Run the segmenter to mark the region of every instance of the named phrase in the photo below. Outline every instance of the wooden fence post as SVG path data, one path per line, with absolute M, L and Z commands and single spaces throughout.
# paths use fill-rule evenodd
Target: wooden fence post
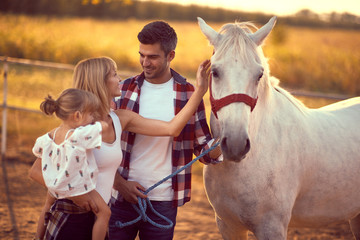
M 7 84 L 8 66 L 7 59 L 5 56 L 4 63 L 4 72 L 3 77 L 4 75 L 3 90 L 3 105 L 2 124 L 2 136 L 1 149 L 2 161 L 6 160 L 5 159 L 6 150 L 7 126 Z

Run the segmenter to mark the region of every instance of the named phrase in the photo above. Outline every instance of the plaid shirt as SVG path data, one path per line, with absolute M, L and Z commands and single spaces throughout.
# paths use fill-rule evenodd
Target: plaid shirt
M 174 172 L 191 161 L 193 154 L 198 155 L 203 151 L 211 147 L 213 141 L 207 124 L 204 104 L 202 100 L 196 112 L 188 122 L 178 137 L 173 137 L 172 152 L 172 172 Z M 116 108 L 127 109 L 139 113 L 139 99 L 142 85 L 144 81 L 144 73 L 121 82 L 122 94 L 119 100 L 116 101 Z M 191 192 L 191 166 L 172 178 L 172 187 L 174 191 L 173 206 L 181 206 L 190 200 Z M 184 107 L 194 91 L 194 87 L 175 71 L 171 69 L 171 73 L 174 79 L 174 90 L 176 94 L 174 101 L 174 109 L 176 115 Z M 132 148 L 134 144 L 136 134 L 131 132 L 123 131 L 121 138 L 121 142 L 123 151 L 123 160 L 118 170 L 122 177 L 127 180 L 129 175 L 129 171 Z M 211 159 L 206 155 L 200 161 L 205 163 L 218 162 L 214 159 Z M 119 199 L 123 198 L 116 191 L 113 196 Z
M 88 212 L 75 205 L 72 201 L 66 199 L 56 200 L 55 202 L 52 206 L 50 210 L 50 212 L 45 213 L 45 221 L 46 229 L 44 237 L 45 240 L 52 240 L 56 239 L 58 234 L 60 230 L 67 220 L 67 219 L 70 215 L 71 214 L 80 214 Z

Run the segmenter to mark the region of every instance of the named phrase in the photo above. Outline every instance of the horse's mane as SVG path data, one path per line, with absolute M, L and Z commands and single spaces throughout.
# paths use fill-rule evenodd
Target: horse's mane
M 236 54 L 236 57 L 240 57 L 244 62 L 249 63 L 249 56 L 252 52 L 256 51 L 257 46 L 250 38 L 247 34 L 252 33 L 250 27 L 257 29 L 255 25 L 249 22 L 237 22 L 223 25 L 219 32 L 220 40 L 220 45 L 219 49 L 216 49 L 216 58 L 222 58 L 229 50 Z M 249 46 L 250 46 L 252 51 L 249 51 Z
M 279 92 L 281 94 L 287 99 L 298 109 L 304 114 L 305 114 L 305 109 L 307 109 L 307 108 L 301 101 L 297 99 L 290 93 L 286 90 L 282 88 L 277 85 L 273 86 L 277 92 Z
M 249 22 L 236 22 L 234 23 L 229 23 L 222 26 L 219 32 L 219 44 L 220 48 L 216 49 L 216 58 L 219 59 L 223 58 L 229 51 L 237 57 L 241 58 L 244 63 L 250 64 L 250 59 L 253 59 L 254 57 L 261 63 L 264 68 L 264 75 L 270 86 L 274 88 L 278 92 L 284 96 L 303 113 L 306 107 L 298 100 L 287 91 L 279 86 L 279 81 L 276 77 L 271 77 L 269 71 L 268 59 L 264 55 L 262 49 L 255 44 L 249 36 L 252 33 L 251 28 L 258 30 L 258 29 L 253 23 Z

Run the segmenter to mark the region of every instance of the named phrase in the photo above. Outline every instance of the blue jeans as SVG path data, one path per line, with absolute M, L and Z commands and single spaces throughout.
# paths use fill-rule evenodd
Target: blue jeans
M 173 238 L 177 212 L 177 207 L 173 207 L 171 201 L 151 201 L 152 204 L 155 210 L 172 221 L 173 223 L 173 227 L 169 229 L 161 229 L 152 225 L 148 222 L 145 222 L 141 220 L 134 224 L 123 228 L 115 227 L 115 222 L 120 221 L 123 223 L 133 220 L 139 216 L 131 204 L 125 201 L 121 202 L 116 200 L 115 204 L 111 204 L 111 215 L 109 225 L 109 239 L 124 240 L 134 240 L 138 233 L 141 240 L 172 240 Z M 154 214 L 148 207 L 146 212 L 147 216 L 155 222 L 161 224 L 168 225 L 168 223 Z

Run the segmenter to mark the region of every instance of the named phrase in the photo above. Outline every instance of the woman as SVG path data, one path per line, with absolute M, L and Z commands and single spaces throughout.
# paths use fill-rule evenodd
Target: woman
M 93 151 L 99 169 L 98 178 L 96 189 L 103 198 L 105 202 L 109 202 L 111 195 L 111 191 L 116 170 L 120 164 L 122 157 L 122 151 L 120 145 L 121 131 L 126 131 L 155 136 L 178 136 L 186 123 L 192 116 L 207 90 L 210 64 L 209 60 L 205 61 L 198 67 L 196 87 L 194 92 L 186 105 L 170 122 L 148 119 L 142 117 L 134 112 L 126 110 L 121 110 L 111 111 L 110 108 L 113 98 L 120 96 L 121 92 L 119 85 L 120 79 L 116 72 L 116 63 L 111 59 L 107 57 L 97 58 L 85 59 L 77 64 L 74 71 L 74 87 L 94 93 L 100 100 L 101 106 L 98 110 L 98 119 L 107 123 L 109 127 L 102 133 L 102 143 L 101 148 Z M 94 216 L 93 212 L 85 212 L 91 210 L 96 212 L 97 208 L 92 199 L 87 195 L 82 195 L 84 196 L 71 198 L 73 202 L 65 200 L 59 200 L 53 205 L 51 213 L 49 217 L 45 239 L 90 239 L 92 226 L 94 221 Z M 30 171 L 30 177 L 38 182 L 43 183 L 41 172 L 41 159 L 37 159 Z M 145 191 L 141 185 L 137 185 L 138 189 Z M 145 199 L 146 195 L 141 196 Z M 61 221 L 58 219 L 66 219 Z

